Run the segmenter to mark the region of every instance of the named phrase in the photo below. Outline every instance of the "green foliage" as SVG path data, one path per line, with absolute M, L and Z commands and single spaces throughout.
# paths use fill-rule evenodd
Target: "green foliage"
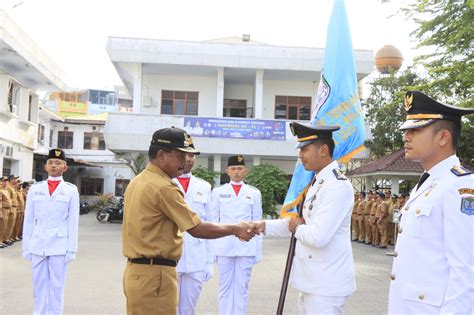
M 417 43 L 417 48 L 427 48 L 429 52 L 416 57 L 415 64 L 424 68 L 427 73 L 427 82 L 417 87 L 436 99 L 451 105 L 474 108 L 474 12 L 473 8 L 474 0 L 413 0 L 409 6 L 404 9 L 406 16 L 417 24 L 417 28 L 410 34 Z M 474 119 L 472 118 L 464 122 L 460 145 L 457 152 L 463 162 L 473 164 L 472 158 L 474 154 L 474 130 L 473 125 Z
M 132 157 L 128 164 L 128 165 L 131 169 L 135 175 L 137 175 L 144 170 L 148 162 L 148 158 L 147 155 L 140 153 L 140 154 L 133 156 Z
M 212 188 L 214 185 L 214 179 L 220 175 L 220 173 L 215 171 L 210 170 L 201 166 L 197 167 L 192 170 L 192 174 L 206 181 L 211 184 Z
M 281 199 L 286 192 L 288 187 L 288 182 L 286 179 L 286 174 L 276 166 L 264 163 L 264 164 L 253 167 L 248 174 L 245 179 L 249 184 L 259 189 L 262 195 L 262 203 L 263 213 L 264 217 L 269 214 L 273 218 L 280 216 L 277 210 L 277 200 Z
M 366 142 L 366 146 L 370 148 L 372 154 L 377 157 L 383 156 L 399 149 L 403 146 L 402 133 L 398 129 L 405 119 L 405 111 L 403 105 L 404 95 L 406 91 L 412 89 L 414 85 L 422 83 L 422 81 L 412 69 L 408 69 L 397 74 L 393 72 L 386 76 L 375 79 L 371 84 L 371 93 L 368 98 L 363 101 L 363 105 L 367 112 L 366 119 L 370 123 L 373 140 Z

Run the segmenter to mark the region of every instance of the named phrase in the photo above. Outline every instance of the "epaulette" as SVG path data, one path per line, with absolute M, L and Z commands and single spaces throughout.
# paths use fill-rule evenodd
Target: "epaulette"
M 456 165 L 451 168 L 451 172 L 457 176 L 463 176 L 468 175 L 473 173 L 468 169 L 460 165 Z
M 343 174 L 341 170 L 337 168 L 333 169 L 333 172 L 335 176 L 338 180 L 347 180 L 347 177 Z

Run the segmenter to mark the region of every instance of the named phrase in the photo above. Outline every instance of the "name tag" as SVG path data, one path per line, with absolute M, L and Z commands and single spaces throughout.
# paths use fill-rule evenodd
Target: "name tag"
M 41 195 L 45 196 L 46 194 L 42 192 L 38 192 L 38 191 L 33 194 L 35 195 Z
M 222 198 L 230 198 L 231 196 L 231 194 L 220 194 L 219 197 Z

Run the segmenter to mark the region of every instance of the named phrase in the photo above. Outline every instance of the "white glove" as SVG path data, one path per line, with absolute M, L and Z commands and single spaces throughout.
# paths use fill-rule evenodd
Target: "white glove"
M 23 251 L 22 255 L 24 259 L 29 260 L 31 261 L 32 259 L 31 254 L 27 251 Z
M 67 252 L 65 256 L 65 262 L 66 264 L 72 261 L 76 258 L 76 253 L 72 252 Z
M 205 276 L 205 277 L 204 281 L 208 281 L 212 278 L 213 274 L 213 267 L 214 267 L 213 263 L 206 263 Z

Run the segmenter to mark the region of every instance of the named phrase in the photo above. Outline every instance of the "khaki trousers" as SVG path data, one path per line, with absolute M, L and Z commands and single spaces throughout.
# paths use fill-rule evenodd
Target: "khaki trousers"
M 6 232 L 6 236 L 5 236 L 7 240 L 12 238 L 13 232 L 13 228 L 14 228 L 17 216 L 17 213 L 18 209 L 13 207 L 12 206 L 11 211 L 8 219 L 8 223 Z
M 363 240 L 365 243 L 366 237 L 366 235 L 364 221 L 364 215 L 358 215 L 357 221 L 358 227 L 358 240 L 362 242 Z
M 173 314 L 177 314 L 178 298 L 178 284 L 176 268 L 168 266 L 154 265 L 134 264 L 127 262 L 123 278 L 123 283 L 124 293 L 126 297 L 126 306 L 128 315 Z
M 365 241 L 367 244 L 371 244 L 372 242 L 372 231 L 370 221 L 370 215 L 364 215 L 364 223 L 366 235 L 365 236 Z

